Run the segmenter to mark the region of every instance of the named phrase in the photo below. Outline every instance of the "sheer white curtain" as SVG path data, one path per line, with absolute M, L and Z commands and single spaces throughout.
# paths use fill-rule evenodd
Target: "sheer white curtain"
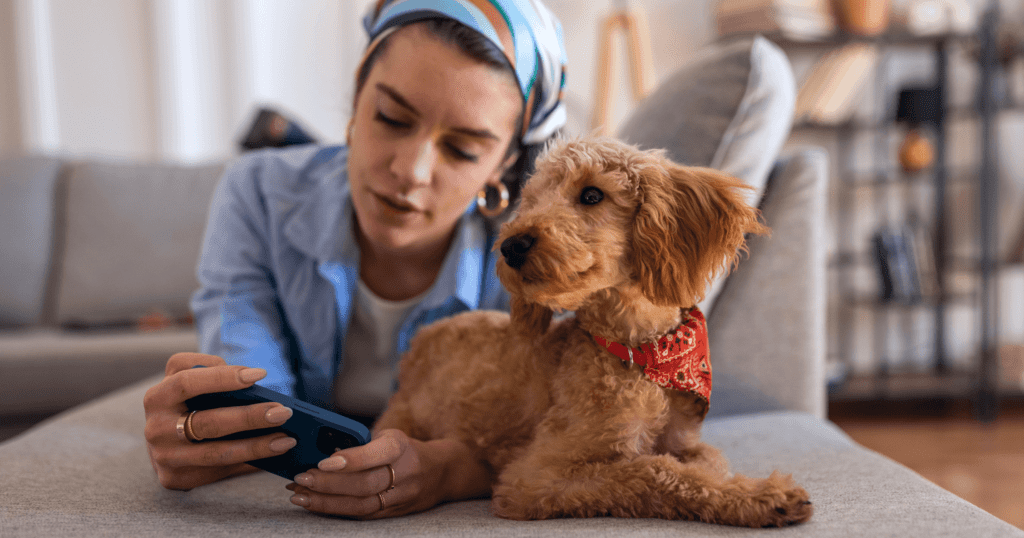
M 0 0 L 0 154 L 26 152 L 68 155 L 104 155 L 128 159 L 197 162 L 230 157 L 257 107 L 264 104 L 276 107 L 297 119 L 320 140 L 342 142 L 352 100 L 352 80 L 365 40 L 360 20 L 371 0 Z M 570 63 L 566 95 L 570 133 L 588 132 L 600 19 L 622 4 L 615 0 L 544 0 L 562 21 Z M 643 8 L 648 15 L 655 68 L 659 80 L 687 61 L 693 52 L 714 37 L 712 10 L 715 0 L 631 0 L 625 4 Z M 615 73 L 622 91 L 613 116 L 618 123 L 631 110 L 626 73 Z M 616 54 L 626 55 L 619 42 Z
M 352 77 L 364 40 L 359 21 L 369 0 L 55 0 L 0 0 L 0 79 L 0 153 L 22 151 L 69 155 L 103 155 L 135 159 L 196 162 L 228 157 L 235 151 L 236 141 L 259 105 L 271 105 L 290 114 L 321 139 L 341 141 L 350 110 Z

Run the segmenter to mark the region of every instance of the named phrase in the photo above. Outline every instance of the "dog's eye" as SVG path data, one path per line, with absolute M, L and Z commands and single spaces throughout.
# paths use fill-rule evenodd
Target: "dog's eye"
M 580 202 L 585 205 L 594 205 L 602 201 L 604 196 L 603 192 L 599 189 L 595 187 L 585 187 L 580 196 Z

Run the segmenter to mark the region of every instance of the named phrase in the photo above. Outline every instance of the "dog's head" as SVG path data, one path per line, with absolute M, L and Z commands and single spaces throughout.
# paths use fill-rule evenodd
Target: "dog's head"
M 759 221 L 759 212 L 744 201 L 746 185 L 739 180 L 710 169 L 680 166 L 664 157 L 663 151 L 644 151 L 609 138 L 588 138 L 556 142 L 537 162 L 536 172 L 522 191 L 522 199 L 515 218 L 503 226 L 497 245 L 504 257 L 498 264 L 498 276 L 513 297 L 513 316 L 532 325 L 545 325 L 552 309 L 578 310 L 595 292 L 632 284 L 655 305 L 689 307 L 702 300 L 707 284 L 719 273 L 732 267 L 744 245 L 744 234 L 768 232 Z

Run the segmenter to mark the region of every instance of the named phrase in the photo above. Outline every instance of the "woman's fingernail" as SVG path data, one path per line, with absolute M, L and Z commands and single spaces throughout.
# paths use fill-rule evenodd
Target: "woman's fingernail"
M 318 468 L 324 471 L 335 471 L 343 469 L 347 464 L 347 460 L 342 456 L 338 455 L 334 455 L 318 463 Z
M 303 507 L 308 507 L 310 504 L 310 500 L 308 496 L 303 494 L 296 494 L 291 497 L 290 500 L 295 505 Z
M 244 383 L 253 383 L 261 379 L 267 375 L 267 370 L 260 368 L 247 368 L 239 371 L 239 379 Z
M 288 420 L 293 414 L 292 409 L 282 406 L 277 406 L 268 410 L 265 415 L 265 419 L 272 424 L 281 424 Z
M 296 439 L 289 437 L 284 437 L 282 438 L 276 439 L 270 442 L 269 447 L 272 451 L 277 452 L 284 452 L 294 447 L 297 443 Z
M 308 488 L 312 488 L 313 484 L 313 476 L 308 473 L 300 473 L 293 478 L 294 482 L 300 485 Z

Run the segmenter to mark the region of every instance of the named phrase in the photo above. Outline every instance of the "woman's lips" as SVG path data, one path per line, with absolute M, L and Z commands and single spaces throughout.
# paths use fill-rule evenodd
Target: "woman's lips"
M 397 212 L 404 213 L 420 212 L 423 210 L 401 198 L 393 196 L 385 195 L 375 192 L 374 195 L 383 205 Z

